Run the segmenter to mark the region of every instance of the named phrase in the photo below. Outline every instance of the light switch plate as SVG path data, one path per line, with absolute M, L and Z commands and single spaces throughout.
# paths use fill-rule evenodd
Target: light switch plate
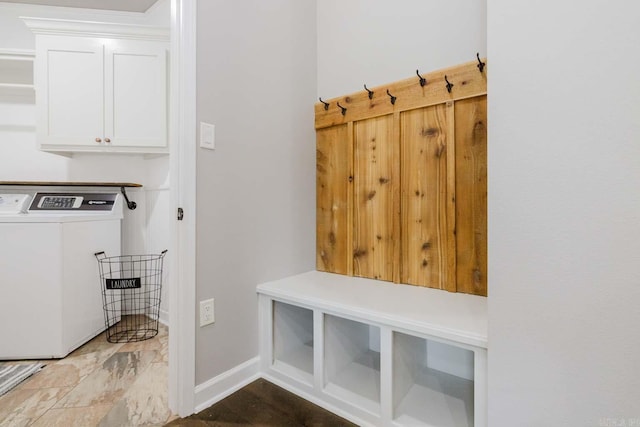
M 215 150 L 215 125 L 203 122 L 200 122 L 200 147 L 211 150 Z

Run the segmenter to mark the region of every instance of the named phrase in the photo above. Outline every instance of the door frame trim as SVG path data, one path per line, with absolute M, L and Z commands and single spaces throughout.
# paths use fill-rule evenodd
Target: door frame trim
M 169 409 L 182 417 L 190 415 L 195 411 L 195 358 L 196 242 L 196 202 L 196 19 L 197 0 L 171 0 L 170 118 L 171 140 L 170 146 L 171 212 L 171 246 L 176 254 L 170 257 L 169 320 L 170 327 L 169 340 Z M 179 207 L 185 212 L 183 221 L 178 221 L 176 215 Z

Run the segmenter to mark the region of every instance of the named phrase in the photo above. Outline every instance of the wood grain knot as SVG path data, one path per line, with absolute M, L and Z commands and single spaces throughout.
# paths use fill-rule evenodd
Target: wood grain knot
M 428 263 L 426 259 L 423 259 L 422 263 L 422 267 L 427 267 L 428 265 Z
M 480 270 L 476 268 L 476 269 L 473 270 L 473 279 L 474 283 L 479 284 L 480 284 L 482 279 L 482 275 Z
M 422 246 L 422 250 L 429 250 L 431 247 L 431 243 L 429 242 L 424 242 Z
M 376 191 L 373 191 L 369 192 L 367 196 L 367 200 L 372 200 L 375 196 L 376 195 Z
M 336 245 L 336 238 L 334 233 L 332 232 L 330 232 L 328 238 L 329 236 L 329 241 L 332 247 Z
M 355 249 L 353 255 L 354 258 L 357 258 L 368 255 L 367 254 L 367 251 L 363 249 Z
M 426 137 L 436 137 L 439 133 L 439 129 L 431 127 L 432 128 L 422 128 L 421 132 L 421 136 Z
M 486 132 L 486 127 L 485 123 L 481 120 L 480 120 L 476 122 L 474 126 L 474 133 L 476 134 L 480 134 L 483 138 Z
M 379 180 L 380 184 L 385 184 L 389 182 L 390 181 L 389 179 L 384 177 L 380 177 Z

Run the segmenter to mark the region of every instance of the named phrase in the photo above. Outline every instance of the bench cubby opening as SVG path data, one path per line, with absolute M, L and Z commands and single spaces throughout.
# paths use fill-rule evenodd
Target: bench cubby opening
M 273 368 L 313 386 L 314 360 L 313 311 L 308 309 L 277 301 L 273 301 Z
M 373 414 L 380 414 L 380 331 L 378 327 L 364 323 L 326 314 L 324 318 L 325 355 L 324 353 L 325 383 L 324 391 L 339 399 L 343 399 Z
M 474 427 L 474 351 L 436 341 L 394 331 L 393 336 L 393 420 L 403 425 L 436 425 L 442 427 Z

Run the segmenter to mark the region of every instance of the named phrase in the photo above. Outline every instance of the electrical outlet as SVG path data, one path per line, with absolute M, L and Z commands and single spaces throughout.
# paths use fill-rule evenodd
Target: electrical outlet
M 200 147 L 212 150 L 215 150 L 215 126 L 212 124 L 201 122 L 200 125 Z
M 214 309 L 214 299 L 204 300 L 200 302 L 200 327 L 206 326 L 215 322 Z

